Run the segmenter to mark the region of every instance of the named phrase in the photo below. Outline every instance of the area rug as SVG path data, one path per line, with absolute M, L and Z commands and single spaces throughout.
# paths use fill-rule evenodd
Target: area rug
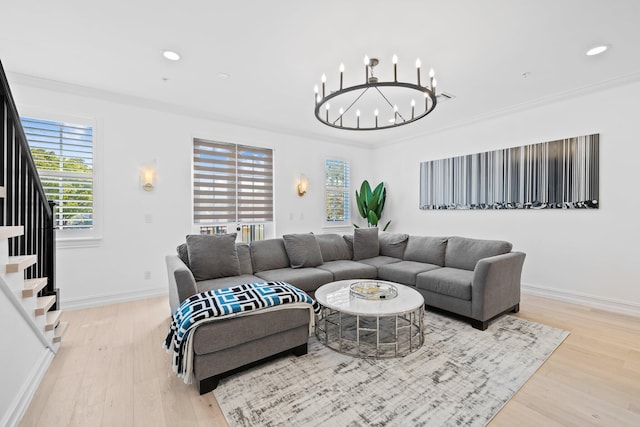
M 425 315 L 425 344 L 417 351 L 399 359 L 373 360 L 345 356 L 327 348 L 311 336 L 308 354 L 301 357 L 289 356 L 254 368 L 221 381 L 214 394 L 230 426 L 485 426 L 568 336 L 568 332 L 511 316 L 504 316 L 491 324 L 485 332 L 473 329 L 469 324 L 428 311 Z

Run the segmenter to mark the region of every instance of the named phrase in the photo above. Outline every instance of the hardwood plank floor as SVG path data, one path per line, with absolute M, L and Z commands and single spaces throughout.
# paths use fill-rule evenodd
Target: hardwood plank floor
M 63 312 L 63 319 L 71 323 L 59 350 L 23 418 L 21 426 L 226 426 L 226 422 L 212 393 L 200 396 L 193 385 L 187 386 L 170 371 L 170 355 L 160 347 L 168 328 L 169 310 L 167 298 L 163 297 L 94 308 Z M 590 308 L 532 296 L 523 295 L 519 317 L 568 330 L 572 333 L 549 359 L 492 421 L 490 426 L 640 426 L 640 318 Z

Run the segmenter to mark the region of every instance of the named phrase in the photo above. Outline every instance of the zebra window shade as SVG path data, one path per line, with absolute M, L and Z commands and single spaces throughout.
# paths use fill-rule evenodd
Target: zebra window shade
M 194 223 L 199 224 L 227 222 L 271 222 L 273 218 L 273 151 L 269 149 L 211 141 L 195 138 L 194 143 L 193 207 L 194 211 Z

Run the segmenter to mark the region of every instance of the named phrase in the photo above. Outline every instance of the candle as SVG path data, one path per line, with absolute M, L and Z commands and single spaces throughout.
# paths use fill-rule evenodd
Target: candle
M 377 129 L 378 125 L 378 113 L 379 115 L 378 109 L 375 109 L 374 113 L 375 115 L 375 126 Z
M 315 85 L 314 88 L 314 99 L 317 104 L 318 101 L 318 97 L 319 99 L 318 92 L 319 92 L 318 85 Z
M 421 63 L 419 57 L 416 61 L 417 77 L 417 83 L 419 87 L 420 85 L 420 71 Z
M 435 73 L 433 68 L 431 68 L 429 74 L 430 80 L 430 84 L 433 91 L 434 83 L 434 79 Z
M 412 99 L 411 102 L 412 115 L 412 119 L 416 118 L 415 117 L 415 99 Z
M 394 54 L 392 60 L 394 67 L 394 81 L 397 82 L 397 65 L 398 59 L 397 55 Z
M 435 77 L 432 82 L 432 91 L 435 97 L 436 93 L 436 87 L 437 83 Z
M 322 96 L 324 99 L 325 95 L 325 91 L 326 75 L 323 73 L 321 77 L 322 85 Z
M 344 111 L 342 107 L 339 110 L 340 126 L 342 126 L 342 117 L 344 113 Z
M 370 61 L 368 56 L 366 54 L 364 58 L 365 70 L 365 84 L 368 83 L 368 71 L 369 63 Z
M 345 64 L 341 63 L 340 68 L 340 90 L 342 90 L 343 86 L 343 79 L 344 65 Z
M 330 105 L 328 102 L 326 105 L 326 121 L 329 122 L 329 115 Z
M 359 108 L 356 112 L 357 120 L 357 128 L 361 127 L 360 126 L 360 111 Z

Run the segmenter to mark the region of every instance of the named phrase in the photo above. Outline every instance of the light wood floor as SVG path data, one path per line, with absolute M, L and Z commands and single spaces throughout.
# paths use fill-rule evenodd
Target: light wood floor
M 161 347 L 168 325 L 169 306 L 166 297 L 88 309 L 64 312 L 63 318 L 70 323 L 70 327 L 57 354 L 23 418 L 21 426 L 199 426 L 227 426 L 212 393 L 200 397 L 194 386 L 184 385 L 170 370 L 170 356 Z M 640 318 L 622 315 L 525 295 L 521 304 L 520 317 L 568 330 L 572 333 L 549 359 L 492 421 L 491 426 L 640 426 Z

